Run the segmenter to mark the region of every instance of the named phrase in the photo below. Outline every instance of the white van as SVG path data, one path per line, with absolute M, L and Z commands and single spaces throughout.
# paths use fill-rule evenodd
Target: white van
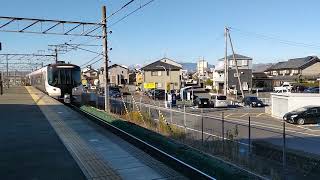
M 211 101 L 211 107 L 228 107 L 227 97 L 224 95 L 212 95 L 211 98 L 210 103 Z

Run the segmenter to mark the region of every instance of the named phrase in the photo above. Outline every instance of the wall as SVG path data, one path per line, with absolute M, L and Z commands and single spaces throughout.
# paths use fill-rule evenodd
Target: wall
M 282 118 L 284 114 L 288 112 L 299 108 L 302 107 L 310 105 L 319 105 L 320 107 L 320 94 L 308 93 L 271 93 L 271 97 L 272 105 L 271 112 L 272 116 L 279 118 Z
M 118 81 L 118 76 L 122 77 L 121 76 L 122 74 L 123 78 L 124 79 L 128 82 L 126 83 L 129 84 L 129 74 L 128 69 L 124 68 L 120 66 L 115 66 L 117 67 L 110 68 L 109 71 L 109 76 L 110 82 L 111 84 L 115 84 L 118 85 L 121 84 L 121 80 L 119 78 L 119 84 L 118 84 L 117 79 Z
M 172 88 L 176 89 L 180 89 L 181 83 L 180 77 L 181 73 L 181 71 L 180 70 L 174 71 L 170 71 L 169 73 L 169 77 L 167 74 L 163 69 L 161 72 L 161 76 L 151 76 L 151 71 L 145 71 L 144 74 L 144 82 L 147 83 L 155 82 L 157 83 L 161 83 L 162 85 L 163 86 L 157 88 L 160 89 L 164 89 L 165 87 L 165 82 L 170 83 L 168 82 L 174 83 L 178 83 L 170 87 L 175 86 Z
M 252 70 L 250 69 L 239 69 L 240 78 L 242 83 L 247 81 L 249 88 L 252 88 Z M 238 82 L 238 78 L 236 77 L 234 77 L 234 75 L 236 72 L 236 70 L 234 69 L 229 69 L 228 79 L 228 83 L 230 88 L 234 86 L 231 85 L 236 85 L 237 90 L 240 91 L 239 83 Z M 243 74 L 240 73 L 243 72 Z
M 320 62 L 318 62 L 302 70 L 302 75 L 308 75 L 306 76 L 311 75 L 319 75 L 320 73 Z

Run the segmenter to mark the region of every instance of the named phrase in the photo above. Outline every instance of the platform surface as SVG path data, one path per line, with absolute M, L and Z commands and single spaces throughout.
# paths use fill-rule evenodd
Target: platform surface
M 57 134 L 39 108 L 35 103 L 32 98 L 24 87 L 20 87 L 18 88 L 11 88 L 5 92 L 2 96 L 0 94 L 0 175 L 1 179 L 82 179 L 86 179 L 84 175 L 74 159 L 59 138 Z
M 52 98 L 32 87 L 19 87 L 12 88 L 0 97 L 0 136 L 0 143 L 8 146 L 0 146 L 0 151 L 5 153 L 0 153 L 0 175 L 6 179 L 129 179 L 186 179 L 184 176 L 158 161 L 139 149 L 84 117 Z

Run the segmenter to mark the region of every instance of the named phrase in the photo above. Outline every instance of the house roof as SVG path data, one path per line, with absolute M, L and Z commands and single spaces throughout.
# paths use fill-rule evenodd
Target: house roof
M 245 55 L 235 54 L 235 58 L 238 60 L 252 60 L 252 58 L 251 57 L 243 56 Z M 228 56 L 227 57 L 228 60 L 233 59 L 233 55 L 230 55 Z M 219 61 L 224 60 L 224 57 L 218 60 L 221 60 Z
M 119 66 L 123 68 L 128 69 L 128 67 L 123 65 L 115 64 L 112 65 L 107 68 L 109 69 Z
M 269 68 L 268 67 L 267 71 L 273 70 L 290 69 L 303 69 L 317 62 L 320 62 L 319 58 L 316 56 L 309 56 L 305 57 L 292 59 L 287 60 L 289 61 L 279 62 L 273 65 Z
M 263 73 L 264 72 L 273 65 L 272 63 L 268 63 L 266 64 L 253 64 L 253 65 L 252 69 L 254 73 L 257 73 L 262 72 Z
M 179 70 L 183 68 L 178 66 L 177 66 L 167 62 L 165 62 L 165 59 L 167 59 L 167 58 L 164 58 L 149 64 L 141 68 L 142 70 L 147 71 L 154 70 L 158 70 L 160 71 L 165 69 L 163 68 L 164 66 L 166 70 Z M 169 59 L 168 59 L 168 60 L 173 61 Z

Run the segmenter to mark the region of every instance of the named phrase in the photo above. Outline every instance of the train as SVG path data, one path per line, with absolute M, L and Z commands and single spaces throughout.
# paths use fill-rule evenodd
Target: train
M 81 83 L 81 70 L 79 66 L 72 64 L 68 64 L 64 62 L 58 62 L 55 64 L 50 64 L 28 74 L 26 78 L 29 85 L 33 86 L 50 96 L 59 100 L 63 100 L 65 103 L 69 103 L 73 101 L 74 97 L 76 97 L 83 87 Z

